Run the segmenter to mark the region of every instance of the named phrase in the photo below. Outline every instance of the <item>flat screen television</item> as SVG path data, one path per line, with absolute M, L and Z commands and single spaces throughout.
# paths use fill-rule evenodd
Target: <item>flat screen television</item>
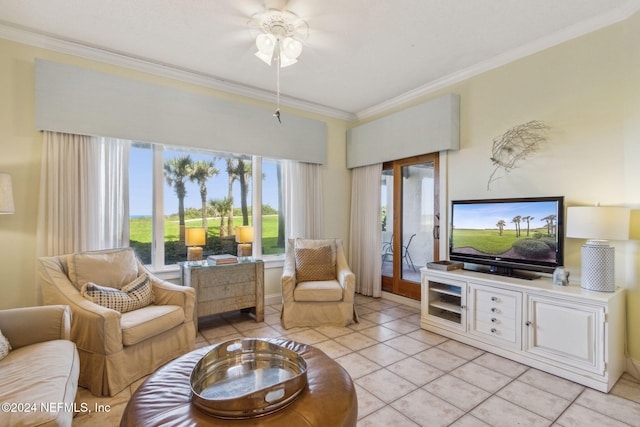
M 546 197 L 470 200 L 457 200 L 451 202 L 451 216 L 449 248 L 449 260 L 477 265 L 489 266 L 486 272 L 530 279 L 536 277 L 535 272 L 552 273 L 556 267 L 563 265 L 563 252 L 564 198 L 562 196 Z

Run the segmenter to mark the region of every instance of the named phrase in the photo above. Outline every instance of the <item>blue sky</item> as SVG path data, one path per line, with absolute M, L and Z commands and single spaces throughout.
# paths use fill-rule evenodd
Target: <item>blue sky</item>
M 557 212 L 556 202 L 548 201 L 543 202 L 518 202 L 496 203 L 464 204 L 455 205 L 455 210 L 453 214 L 454 228 L 463 229 L 495 229 L 498 221 L 503 219 L 506 223 L 506 229 L 515 228 L 515 224 L 510 221 L 516 216 L 533 216 L 534 218 L 530 224 L 532 228 L 538 228 L 546 226 L 546 222 L 541 219 Z
M 152 207 L 152 150 L 132 147 L 130 154 L 129 178 L 130 182 L 130 216 L 151 215 Z M 226 170 L 226 162 L 218 159 L 215 163 L 220 172 L 217 176 L 212 177 L 207 184 L 207 199 L 221 199 L 227 196 L 228 180 Z M 275 189 L 277 184 L 275 163 L 271 162 L 263 162 L 263 202 L 277 209 L 277 192 L 268 189 Z M 178 200 L 172 187 L 168 186 L 165 180 L 163 180 L 164 196 L 164 214 L 178 213 Z M 185 201 L 185 207 L 201 208 L 201 199 L 198 183 L 186 182 L 187 195 Z M 240 207 L 240 185 L 236 181 L 233 186 L 234 207 Z M 191 158 L 195 161 L 200 160 L 213 160 L 212 156 L 190 153 Z M 167 150 L 163 153 L 165 159 L 186 154 Z M 248 205 L 251 206 L 251 192 L 248 198 Z

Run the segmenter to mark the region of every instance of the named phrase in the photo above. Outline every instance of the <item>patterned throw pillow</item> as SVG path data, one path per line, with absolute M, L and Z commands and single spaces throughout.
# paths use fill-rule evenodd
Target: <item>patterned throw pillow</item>
M 9 352 L 12 348 L 7 338 L 3 335 L 1 331 L 0 332 L 0 360 L 4 359 L 9 353 Z
M 295 248 L 296 279 L 298 282 L 336 280 L 335 268 L 332 262 L 332 250 L 330 246 L 325 246 L 314 249 L 306 248 Z
M 153 302 L 153 291 L 148 275 L 145 273 L 140 276 L 130 283 L 119 289 L 109 287 L 101 286 L 91 282 L 86 283 L 82 289 L 82 295 L 89 300 L 100 305 L 123 313 L 131 311 L 147 306 Z

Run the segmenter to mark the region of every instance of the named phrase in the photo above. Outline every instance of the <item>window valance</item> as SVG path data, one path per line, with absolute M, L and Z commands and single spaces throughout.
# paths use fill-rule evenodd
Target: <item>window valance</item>
M 447 150 L 459 150 L 459 127 L 460 99 L 457 94 L 447 94 L 415 106 L 350 129 L 347 134 L 347 167 L 352 168 L 380 163 L 419 155 Z
M 65 64 L 36 59 L 36 127 L 40 130 L 46 130 L 76 134 L 113 137 L 137 141 L 162 143 L 174 146 L 213 149 L 226 152 L 258 155 L 272 158 L 296 160 L 310 163 L 325 164 L 327 154 L 327 137 L 326 122 L 288 114 L 283 124 L 279 124 L 267 109 L 133 79 L 90 70 Z

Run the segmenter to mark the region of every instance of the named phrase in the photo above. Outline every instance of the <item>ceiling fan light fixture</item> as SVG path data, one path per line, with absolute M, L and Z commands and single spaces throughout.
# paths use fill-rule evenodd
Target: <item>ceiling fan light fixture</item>
M 266 63 L 270 65 L 275 61 L 281 67 L 285 67 L 296 63 L 302 51 L 302 42 L 296 38 L 305 38 L 308 31 L 308 24 L 291 12 L 284 10 L 274 10 L 272 9 L 263 14 L 256 15 L 253 20 L 262 31 L 256 38 L 256 46 L 258 51 L 255 55 Z
M 282 123 L 280 109 L 280 68 L 286 67 L 295 64 L 302 51 L 303 45 L 299 38 L 305 38 L 308 34 L 308 23 L 290 12 L 272 9 L 263 14 L 254 15 L 250 25 L 260 28 L 262 32 L 257 35 L 255 44 L 257 48 L 255 55 L 270 66 L 275 62 L 276 66 L 276 102 L 277 106 L 274 115 L 280 124 Z

